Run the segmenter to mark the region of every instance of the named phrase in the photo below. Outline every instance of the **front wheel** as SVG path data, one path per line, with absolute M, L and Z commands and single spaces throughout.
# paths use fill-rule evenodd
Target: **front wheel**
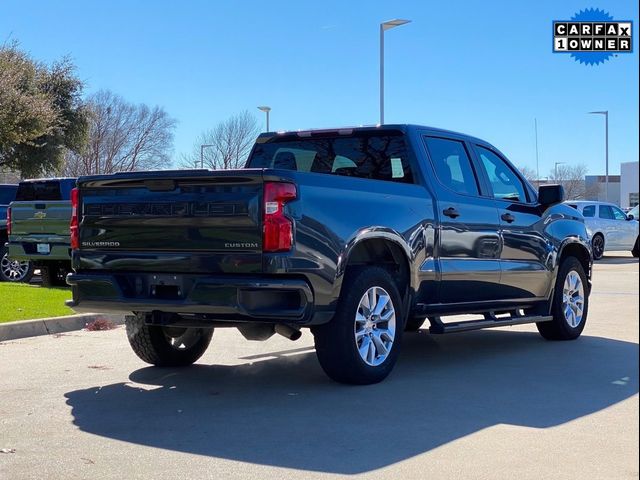
M 403 328 L 402 302 L 396 286 L 392 278 L 386 270 L 376 267 L 369 267 L 353 272 L 345 282 L 335 315 L 331 322 L 313 328 L 317 357 L 325 373 L 335 381 L 348 384 L 371 384 L 380 382 L 390 373 L 398 357 Z
M 589 296 L 587 278 L 581 263 L 574 257 L 567 257 L 560 265 L 553 296 L 551 311 L 554 320 L 550 321 L 537 323 L 538 332 L 547 340 L 573 340 L 580 336 L 586 324 L 588 310 Z
M 133 350 L 140 359 L 155 366 L 166 367 L 177 367 L 190 365 L 200 358 L 204 353 L 209 345 L 213 334 L 213 328 L 189 328 L 147 325 L 142 314 L 127 318 L 125 323 L 129 342 Z

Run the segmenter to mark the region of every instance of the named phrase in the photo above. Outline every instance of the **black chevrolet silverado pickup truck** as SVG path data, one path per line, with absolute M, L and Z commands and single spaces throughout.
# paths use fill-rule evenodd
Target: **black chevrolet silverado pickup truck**
M 275 333 L 298 339 L 301 327 L 309 327 L 314 336 L 317 356 L 324 371 L 337 382 L 360 384 L 377 383 L 387 376 L 396 362 L 404 331 L 417 331 L 428 318 L 430 333 L 439 334 L 534 322 L 544 339 L 571 340 L 580 336 L 587 318 L 592 259 L 586 229 L 579 212 L 561 203 L 564 195 L 561 185 L 541 186 L 537 193 L 497 148 L 479 139 L 448 131 L 412 125 L 388 125 L 372 127 L 260 134 L 243 169 L 223 171 L 190 170 L 128 173 L 80 178 L 72 195 L 71 243 L 73 272 L 66 279 L 73 288 L 73 299 L 68 304 L 77 310 L 134 312 L 126 318 L 130 346 L 143 361 L 159 366 L 185 366 L 197 360 L 208 347 L 214 328 L 235 327 L 250 340 L 265 340 Z M 448 316 L 474 313 L 478 319 L 459 321 Z

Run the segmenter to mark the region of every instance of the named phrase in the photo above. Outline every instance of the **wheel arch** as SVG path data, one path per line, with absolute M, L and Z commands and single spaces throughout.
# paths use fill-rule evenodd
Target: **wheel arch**
M 572 256 L 578 259 L 584 270 L 589 282 L 589 290 L 591 286 L 592 267 L 593 259 L 590 245 L 578 239 L 569 239 L 564 242 L 559 250 L 558 257 L 556 264 L 554 279 L 554 285 L 555 283 L 555 277 L 557 277 L 558 271 L 561 264 L 567 257 Z
M 408 245 L 399 233 L 385 227 L 372 227 L 358 231 L 348 242 L 338 259 L 334 286 L 334 298 L 339 298 L 342 290 L 343 281 L 349 268 L 367 265 L 373 265 L 380 266 L 388 270 L 396 282 L 398 289 L 406 306 L 412 296 L 413 288 L 412 279 L 414 274 L 413 255 Z

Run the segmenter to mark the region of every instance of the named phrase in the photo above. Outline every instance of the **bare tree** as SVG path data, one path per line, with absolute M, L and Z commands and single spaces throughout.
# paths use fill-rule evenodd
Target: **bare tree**
M 225 120 L 216 125 L 213 129 L 203 132 L 197 139 L 190 154 L 182 156 L 180 163 L 181 168 L 192 168 L 200 166 L 201 156 L 205 167 L 215 169 L 233 169 L 242 168 L 259 132 L 258 124 L 254 116 L 246 110 Z M 208 145 L 203 149 L 201 145 Z
M 600 185 L 602 185 L 597 182 L 595 182 L 589 185 L 585 185 L 585 192 L 584 199 L 588 200 L 592 200 L 599 201 L 600 199 Z M 603 190 L 604 192 L 604 187 Z
M 136 171 L 162 168 L 169 163 L 173 142 L 173 133 L 176 123 L 162 108 L 157 106 L 152 108 L 144 104 L 135 105 L 126 101 L 121 97 L 109 91 L 102 90 L 86 99 L 89 110 L 89 140 L 85 151 L 78 153 L 71 152 L 67 155 L 61 174 L 75 176 L 93 174 L 108 174 L 120 171 Z
M 539 184 L 539 179 L 537 178 L 536 171 L 533 169 L 527 166 L 519 166 L 518 168 L 527 181 L 529 181 L 532 185 L 537 186 L 538 182 Z
M 563 185 L 565 192 L 566 200 L 576 200 L 585 199 L 587 195 L 585 184 L 585 177 L 588 171 L 588 167 L 584 164 L 577 164 L 573 165 L 558 165 L 556 170 L 554 169 L 549 176 L 549 182 Z

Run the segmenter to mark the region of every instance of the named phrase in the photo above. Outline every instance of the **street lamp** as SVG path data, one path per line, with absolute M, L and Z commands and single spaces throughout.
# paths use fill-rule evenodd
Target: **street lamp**
M 594 111 L 592 112 L 588 112 L 588 114 L 600 114 L 605 116 L 605 169 L 606 167 L 605 176 L 605 201 L 608 201 L 608 197 L 609 189 L 608 191 L 609 177 L 609 170 L 608 147 L 608 111 Z
M 555 162 L 554 173 L 554 179 L 557 183 L 558 179 L 558 173 L 557 169 L 558 165 L 564 164 L 567 162 Z
M 266 113 L 266 130 L 267 132 L 270 131 L 269 128 L 269 116 L 271 109 L 271 107 L 267 106 L 258 106 L 257 108 L 262 111 Z
M 387 21 L 380 24 L 380 124 L 384 124 L 384 31 L 412 22 L 410 20 L 394 19 L 393 20 Z
M 202 144 L 200 147 L 200 167 L 203 168 L 204 168 L 204 149 L 208 147 L 212 147 L 215 145 L 211 144 Z
M 539 187 L 540 181 L 539 161 L 538 140 L 537 118 L 534 118 L 535 140 L 535 147 L 536 169 L 536 177 Z

